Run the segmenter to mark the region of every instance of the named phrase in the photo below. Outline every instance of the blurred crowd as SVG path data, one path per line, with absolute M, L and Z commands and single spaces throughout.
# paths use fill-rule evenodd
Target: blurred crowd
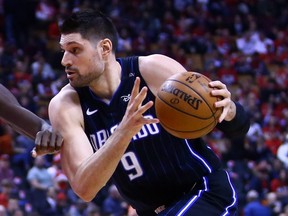
M 265 215 L 278 216 L 288 216 L 288 4 L 286 0 L 136 0 L 130 1 L 106 0 L 0 0 L 0 80 L 17 98 L 22 105 L 48 121 L 47 107 L 50 100 L 68 81 L 61 65 L 62 54 L 58 44 L 59 35 L 58 26 L 67 15 L 83 8 L 97 8 L 111 17 L 119 30 L 119 39 L 118 56 L 133 55 L 147 55 L 153 53 L 159 53 L 167 55 L 182 63 L 188 71 L 195 71 L 203 73 L 214 80 L 220 80 L 225 83 L 232 94 L 232 99 L 242 104 L 251 116 L 251 126 L 247 136 L 242 139 L 227 138 L 216 129 L 204 138 L 214 151 L 218 154 L 229 173 L 237 191 L 239 200 L 239 216 Z M 135 216 L 133 209 L 123 201 L 114 185 L 109 184 L 89 203 L 83 202 L 71 189 L 61 169 L 59 154 L 49 155 L 33 159 L 30 152 L 34 145 L 33 141 L 15 132 L 4 122 L 0 122 L 0 216 L 44 215 L 65 216 Z

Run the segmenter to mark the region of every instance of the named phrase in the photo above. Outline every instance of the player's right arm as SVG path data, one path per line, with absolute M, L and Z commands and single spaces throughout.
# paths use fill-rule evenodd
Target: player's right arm
M 219 123 L 221 123 L 216 126 L 230 136 L 242 136 L 246 134 L 248 130 L 250 125 L 248 115 L 240 104 L 234 102 L 231 98 L 231 93 L 225 84 L 218 80 L 210 81 L 209 85 L 214 88 L 211 94 L 222 99 L 214 103 L 215 107 L 223 109 L 222 113 L 219 119 Z M 156 95 L 159 88 L 164 81 L 169 77 L 176 73 L 186 71 L 184 67 L 174 60 L 169 57 L 163 55 L 157 54 L 139 57 L 139 66 L 141 73 L 147 84 L 152 92 Z
M 130 100 L 125 114 L 121 122 L 113 133 L 98 151 L 94 153 L 87 137 L 84 131 L 84 121 L 78 94 L 68 83 L 50 102 L 49 107 L 49 117 L 52 125 L 56 130 L 60 132 L 64 139 L 64 143 L 61 149 L 61 165 L 63 170 L 66 175 L 73 190 L 79 197 L 86 201 L 91 201 L 102 187 L 106 184 L 114 172 L 133 136 L 141 129 L 144 124 L 159 123 L 158 119 L 150 119 L 144 118 L 142 114 L 152 106 L 152 102 L 142 104 L 147 92 L 146 86 L 139 91 L 140 79 L 136 79 L 135 85 L 132 91 Z

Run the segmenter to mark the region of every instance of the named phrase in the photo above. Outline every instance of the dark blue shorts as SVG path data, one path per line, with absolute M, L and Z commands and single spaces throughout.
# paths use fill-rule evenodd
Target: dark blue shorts
M 237 199 L 235 191 L 231 183 L 227 172 L 223 170 L 218 170 L 220 171 L 215 171 L 207 176 L 203 177 L 203 181 L 197 183 L 193 189 L 188 193 L 184 195 L 181 199 L 169 206 L 163 206 L 158 208 L 159 213 L 156 215 L 163 216 L 229 216 L 236 215 L 237 207 Z

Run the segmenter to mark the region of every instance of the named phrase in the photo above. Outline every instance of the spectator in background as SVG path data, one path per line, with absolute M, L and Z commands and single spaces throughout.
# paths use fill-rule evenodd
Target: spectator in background
M 109 188 L 108 191 L 108 195 L 106 199 L 104 200 L 103 205 L 103 213 L 108 216 L 123 216 L 127 214 L 128 206 L 128 205 L 123 199 L 120 194 L 115 185 L 112 184 Z
M 244 22 L 243 19 L 240 14 L 236 14 L 233 19 L 233 21 L 229 26 L 230 33 L 233 35 L 239 36 L 243 34 L 245 31 L 247 27 Z
M 247 133 L 246 137 L 249 141 L 250 142 L 254 144 L 255 143 L 256 143 L 260 136 L 263 136 L 262 128 L 260 124 L 257 120 L 257 116 L 251 114 L 251 122 L 250 127 Z
M 260 54 L 266 54 L 272 50 L 274 50 L 274 45 L 273 40 L 272 40 L 269 38 L 265 36 L 264 32 L 260 32 L 256 41 L 255 46 L 255 51 Z
M 278 120 L 279 119 L 274 116 L 273 117 L 270 121 L 268 126 L 263 128 L 263 134 L 265 137 L 265 144 L 270 150 L 275 157 L 277 154 L 278 149 L 281 145 L 282 143 L 282 139 L 281 135 L 280 128 L 277 122 Z M 275 123 L 272 123 L 273 122 Z
M 288 204 L 288 171 L 284 168 L 282 168 L 279 172 L 279 176 L 276 177 L 271 180 L 271 191 L 276 193 L 277 196 L 280 201 L 284 204 Z
M 287 134 L 283 142 L 279 147 L 277 151 L 277 157 L 282 161 L 286 168 L 288 168 L 288 154 L 287 156 L 288 148 L 288 134 Z
M 80 216 L 84 215 L 87 211 L 88 203 L 83 201 L 82 199 L 78 198 L 76 202 L 71 205 L 68 211 L 68 215 L 79 216 Z
M 14 154 L 13 149 L 13 138 L 10 132 L 9 133 L 9 128 L 6 124 L 2 124 L 0 120 L 0 144 L 1 142 L 0 154 L 3 154 L 11 156 Z
M 266 159 L 261 159 L 256 165 L 252 167 L 252 174 L 253 174 L 250 178 L 248 183 L 247 181 L 246 188 L 249 190 L 256 190 L 259 195 L 259 196 L 263 197 L 265 193 L 266 193 L 271 190 L 270 189 L 271 173 L 270 175 L 271 169 L 271 164 L 268 163 Z
M 52 186 L 53 187 L 49 187 L 47 191 L 46 200 L 45 204 L 44 204 L 42 209 L 38 212 L 42 215 L 40 216 L 61 216 L 62 214 L 62 212 L 58 212 L 57 203 L 57 193 L 56 188 Z
M 2 205 L 0 205 L 0 216 L 7 216 L 6 208 Z
M 288 216 L 288 205 L 286 205 L 283 210 L 283 212 L 280 212 L 282 213 L 278 215 L 281 216 Z
M 0 183 L 1 183 L 0 186 L 0 205 L 5 206 L 3 207 L 8 208 L 9 200 L 11 197 L 13 189 L 13 184 L 10 179 L 2 179 Z
M 45 57 L 42 53 L 38 52 L 35 56 L 34 60 L 31 65 L 31 67 L 33 78 L 37 77 L 40 80 L 45 81 L 43 80 L 53 79 L 55 76 L 54 70 L 52 68 L 49 62 L 48 63 Z
M 69 210 L 69 207 L 70 203 L 67 198 L 66 194 L 63 192 L 57 192 L 56 199 L 56 210 L 58 215 L 59 213 L 59 216 L 64 215 L 66 215 Z
M 25 136 L 21 134 L 19 135 L 14 135 L 14 154 L 11 160 L 13 167 L 15 167 L 15 174 L 18 176 L 25 177 L 26 174 L 28 170 L 33 164 L 33 160 L 31 156 L 31 152 L 35 146 L 34 141 Z
M 19 201 L 17 197 L 11 197 L 9 200 L 7 210 L 8 215 L 15 216 L 24 216 L 24 212 L 23 211 L 19 205 Z
M 14 175 L 14 170 L 11 168 L 10 163 L 10 159 L 9 155 L 5 154 L 1 154 L 3 155 L 0 155 L 0 182 L 5 179 L 11 182 L 13 181 Z
M 272 216 L 279 216 L 279 215 L 282 210 L 283 205 L 282 204 L 277 197 L 276 193 L 274 192 L 270 192 L 266 194 L 266 200 L 265 198 L 268 207 L 271 209 Z
M 218 74 L 219 78 L 222 82 L 227 84 L 228 85 L 232 85 L 237 83 L 238 81 L 237 71 L 235 70 L 233 66 L 229 60 L 225 60 L 223 61 L 223 65 L 220 69 L 219 67 Z
M 35 61 L 32 62 L 31 67 L 32 72 L 33 76 L 33 81 L 34 91 L 38 93 L 36 94 L 43 98 L 51 97 L 52 93 L 51 86 L 51 84 L 55 77 L 55 73 L 51 65 L 47 60 L 45 56 L 41 53 L 37 53 L 35 57 Z
M 30 1 L 8 0 L 2 0 L 3 4 L 4 13 L 5 31 L 6 40 L 14 43 L 19 47 L 24 47 L 28 37 L 29 37 L 29 24 L 31 24 L 31 20 L 29 14 L 29 7 L 31 6 L 31 2 Z
M 103 216 L 101 213 L 101 211 L 99 207 L 95 205 L 88 205 L 87 210 L 87 216 Z
M 42 212 L 44 207 L 46 204 L 46 197 L 48 189 L 52 186 L 53 186 L 53 180 L 46 167 L 46 160 L 44 156 L 40 156 L 35 158 L 33 167 L 28 170 L 27 179 L 30 185 L 30 189 L 31 203 L 33 208 L 40 213 Z
M 246 55 L 253 55 L 255 52 L 255 41 L 253 39 L 251 32 L 245 32 L 243 36 L 244 37 L 241 37 L 236 40 L 236 44 L 239 51 Z
M 27 62 L 23 61 L 25 60 L 17 59 L 19 60 L 15 60 L 15 67 L 13 69 L 13 79 L 15 83 L 19 83 L 25 81 L 31 82 L 32 80 L 32 76 L 31 74 L 27 72 Z
M 48 0 L 40 0 L 37 4 L 35 12 L 35 16 L 38 23 L 38 28 L 41 29 L 47 29 L 49 22 L 53 20 L 57 14 L 57 10 L 55 6 L 54 4 L 53 6 L 54 1 Z
M 52 81 L 51 86 L 51 90 L 53 95 L 57 95 L 55 94 L 59 93 L 60 89 L 65 85 L 67 84 L 67 79 L 65 75 L 66 74 L 63 74 L 59 76 L 56 80 Z
M 247 194 L 246 199 L 247 197 L 247 203 L 244 208 L 244 216 L 260 216 L 258 215 L 265 216 L 272 216 L 271 210 L 266 206 L 263 205 L 260 201 L 258 192 L 254 190 L 250 190 Z
M 52 163 L 47 169 L 53 180 L 55 180 L 56 176 L 61 173 L 62 173 L 61 166 L 61 158 L 59 152 L 58 154 L 54 154 L 53 156 Z

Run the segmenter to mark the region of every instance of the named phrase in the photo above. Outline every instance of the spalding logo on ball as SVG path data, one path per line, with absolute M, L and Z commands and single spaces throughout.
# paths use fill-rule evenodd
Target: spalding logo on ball
M 221 99 L 211 95 L 212 88 L 208 85 L 211 80 L 202 74 L 188 71 L 189 72 L 178 73 L 168 78 L 161 86 L 156 95 L 155 105 L 157 117 L 160 121 L 160 123 L 165 130 L 176 137 L 187 139 L 191 139 L 198 138 L 207 134 L 214 129 L 223 110 L 215 108 L 214 103 Z

